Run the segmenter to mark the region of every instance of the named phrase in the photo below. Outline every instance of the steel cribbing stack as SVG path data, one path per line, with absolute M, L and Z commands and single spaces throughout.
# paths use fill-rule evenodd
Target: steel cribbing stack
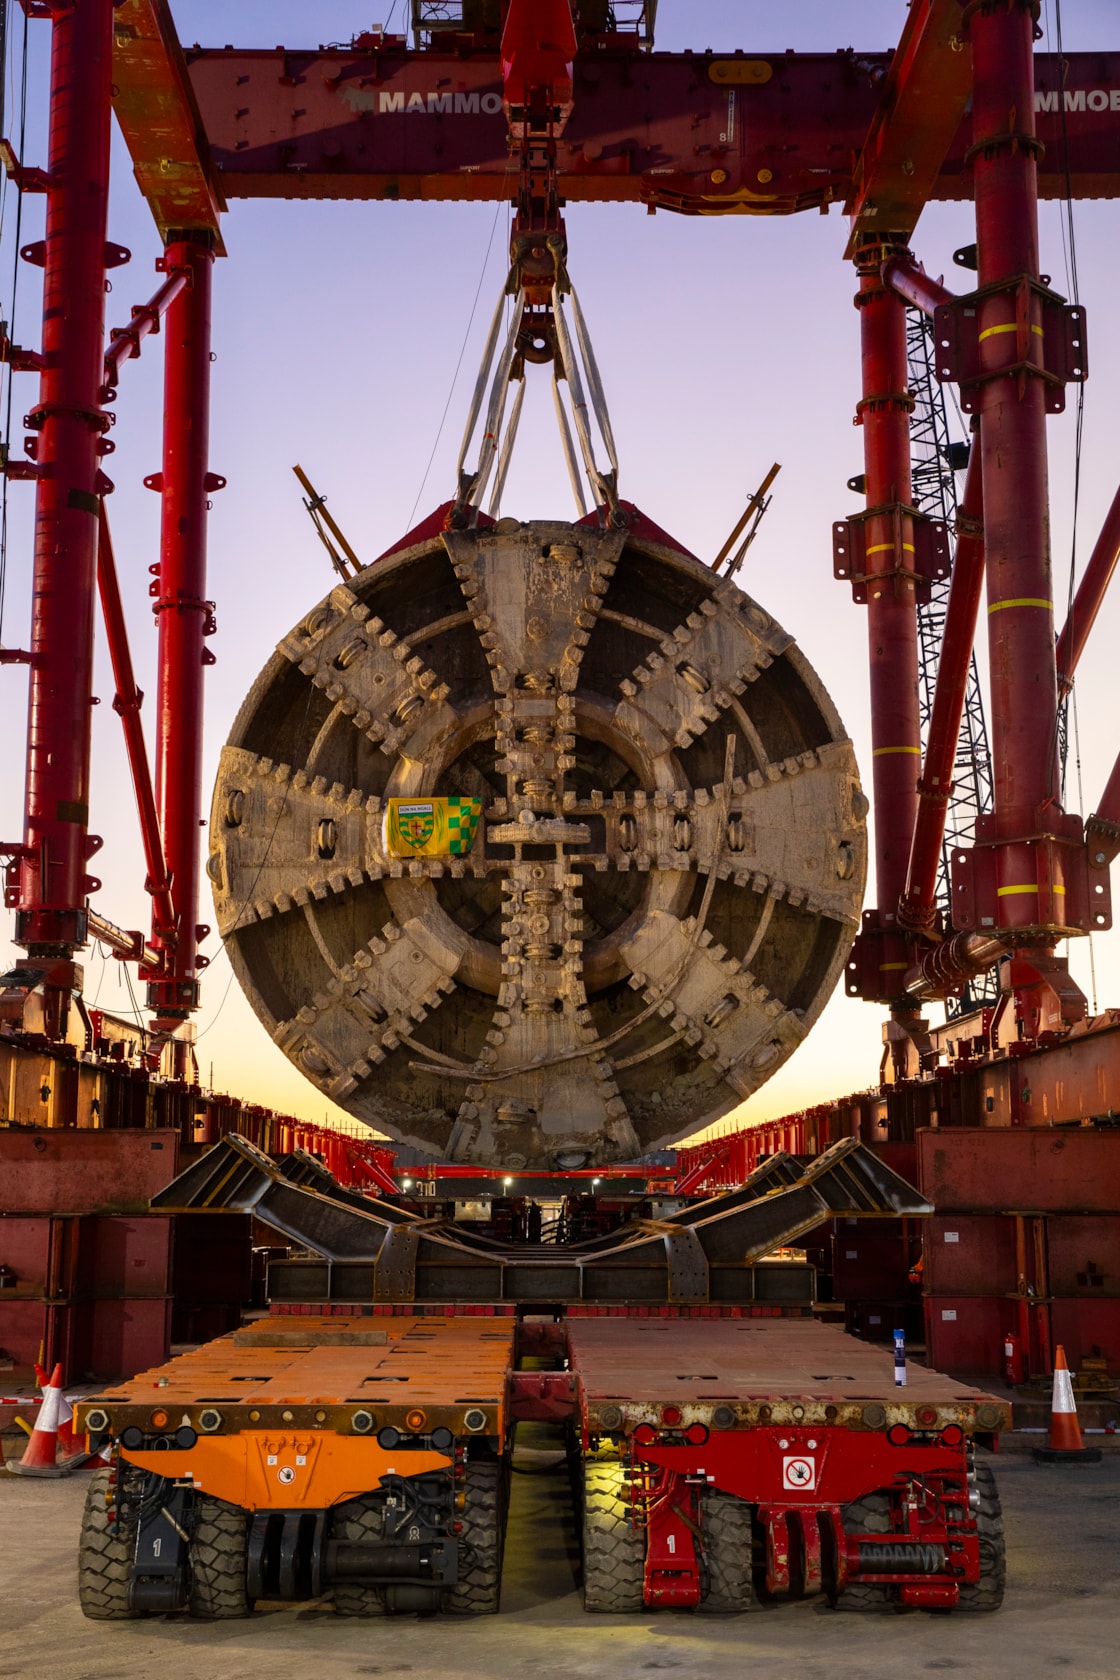
M 92 1031 L 81 1000 L 82 973 L 73 956 L 94 937 L 140 967 L 155 1011 L 153 1061 L 170 1042 L 169 1072 L 178 1079 L 196 1079 L 187 1020 L 198 1004 L 199 942 L 210 930 L 198 922 L 199 811 L 201 807 L 202 668 L 213 661 L 202 640 L 214 631 L 213 603 L 205 599 L 205 528 L 209 494 L 225 482 L 207 471 L 210 286 L 216 227 L 165 229 L 164 284 L 105 344 L 105 271 L 130 261 L 130 252 L 107 239 L 114 5 L 111 0 L 83 0 L 82 6 L 46 5 L 32 14 L 52 19 L 49 154 L 46 172 L 12 166 L 18 188 L 46 193 L 46 237 L 20 254 L 44 269 L 42 352 L 11 352 L 15 371 L 40 370 L 40 398 L 28 415 L 27 461 L 7 461 L 7 476 L 36 483 L 36 524 L 24 837 L 0 851 L 9 857 L 4 904 L 16 910 L 15 939 L 28 953 L 16 976 L 23 990 L 42 989 L 42 1032 L 65 1042 L 72 1000 L 82 1014 L 88 1046 Z M 163 464 L 146 482 L 163 495 L 161 559 L 151 570 L 159 631 L 156 787 L 151 782 L 105 504 L 114 486 L 99 464 L 112 451 L 113 401 L 122 369 L 163 321 L 166 333 Z M 141 828 L 152 908 L 152 936 L 121 928 L 88 905 L 101 883 L 86 869 L 103 841 L 88 831 L 95 589 L 100 595 Z

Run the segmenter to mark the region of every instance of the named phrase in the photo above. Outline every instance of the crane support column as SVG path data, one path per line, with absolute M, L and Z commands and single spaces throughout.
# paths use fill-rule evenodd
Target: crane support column
M 1063 921 L 1064 877 L 1058 852 L 1034 844 L 1058 806 L 1057 698 L 1049 525 L 1042 305 L 1033 287 L 1039 283 L 1037 196 L 1037 142 L 1034 131 L 1033 0 L 986 0 L 970 11 L 974 71 L 973 158 L 980 292 L 978 345 L 980 373 L 981 448 L 985 517 L 998 915 L 999 926 L 1018 929 Z M 1052 881 L 1038 867 L 1051 854 L 1059 865 Z
M 27 448 L 36 463 L 36 509 L 24 843 L 16 895 L 16 939 L 32 956 L 67 961 L 87 937 L 88 856 L 100 844 L 88 835 L 92 658 L 101 456 L 109 420 L 100 407 L 105 331 L 105 267 L 127 259 L 127 253 L 106 245 L 110 150 L 113 0 L 83 0 L 81 5 L 53 10 L 45 240 L 24 248 L 24 259 L 44 266 L 43 365 L 38 402 L 26 420 L 33 433 Z M 56 1006 L 70 993 L 61 969 L 54 968 L 51 985 Z
M 197 925 L 203 729 L 203 669 L 214 660 L 203 639 L 215 630 L 213 603 L 206 599 L 206 521 L 209 494 L 225 482 L 208 471 L 213 241 L 208 232 L 174 236 L 167 244 L 163 265 L 168 271 L 187 270 L 191 280 L 170 305 L 165 320 L 165 380 L 162 472 L 147 482 L 162 492 L 161 548 L 155 606 L 159 634 L 156 759 L 156 791 L 175 914 L 174 929 L 153 927 L 153 942 L 164 950 L 164 975 L 148 984 L 148 1001 L 165 1031 L 184 1021 L 198 1004 L 198 940 L 210 931 Z
M 896 248 L 889 236 L 862 235 L 854 255 L 861 286 L 855 300 L 861 319 L 862 393 L 856 420 L 863 428 L 866 511 L 834 527 L 834 571 L 851 582 L 854 600 L 866 604 L 868 619 L 876 908 L 865 913 L 847 976 L 848 994 L 892 1004 L 892 1012 L 907 1021 L 904 1034 L 888 1033 L 900 1052 L 907 1039 L 914 1007 L 905 994 L 904 979 L 912 959 L 897 920 L 917 812 L 921 751 L 918 675 L 917 594 L 921 519 L 912 505 L 910 423 L 905 303 L 881 278 L 882 265 Z

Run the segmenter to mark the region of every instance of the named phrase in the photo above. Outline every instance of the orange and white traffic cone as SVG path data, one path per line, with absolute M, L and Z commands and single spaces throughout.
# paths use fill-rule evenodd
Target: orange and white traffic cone
M 56 1463 L 59 1419 L 62 1397 L 62 1369 L 60 1364 L 55 1367 L 49 1383 L 43 1390 L 43 1401 L 35 1420 L 35 1424 L 22 1460 L 9 1463 L 8 1467 L 13 1473 L 35 1477 L 57 1477 L 69 1474 L 69 1467 Z
M 1033 1455 L 1038 1462 L 1045 1463 L 1081 1462 L 1086 1463 L 1101 1462 L 1101 1450 L 1096 1448 L 1086 1448 L 1082 1442 L 1071 1378 L 1063 1346 L 1059 1344 L 1055 1351 L 1051 1421 L 1047 1447 L 1035 1448 Z
M 81 1468 L 91 1463 L 92 1457 L 88 1449 L 84 1433 L 75 1431 L 73 1424 L 74 1414 L 73 1405 L 64 1392 L 61 1397 L 58 1433 L 58 1450 L 61 1464 L 71 1470 Z

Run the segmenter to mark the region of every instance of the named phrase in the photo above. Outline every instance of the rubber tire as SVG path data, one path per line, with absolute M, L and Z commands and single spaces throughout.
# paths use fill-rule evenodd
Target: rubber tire
M 449 1612 L 471 1616 L 497 1613 L 499 1609 L 506 1509 L 506 1470 L 503 1462 L 491 1459 L 467 1461 L 464 1484 L 466 1501 L 459 1518 L 462 1525 L 460 1533 L 459 1573 L 457 1585 L 444 1597 L 444 1608 Z
M 383 1534 L 383 1510 L 384 1496 L 369 1494 L 336 1506 L 333 1515 L 333 1535 L 335 1539 L 351 1543 L 380 1541 Z M 381 1617 L 386 1615 L 384 1599 L 378 1588 L 353 1582 L 341 1582 L 333 1587 L 333 1596 L 336 1615 L 359 1617 Z
M 646 1543 L 644 1532 L 630 1528 L 631 1505 L 625 1496 L 619 1463 L 586 1461 L 583 1466 L 582 1509 L 583 1603 L 587 1612 L 625 1614 L 643 1611 Z
M 752 1525 L 750 1505 L 741 1499 L 717 1489 L 705 1489 L 700 1498 L 701 1545 L 709 1584 L 697 1607 L 699 1614 L 741 1614 L 750 1608 L 752 1600 Z
M 976 1487 L 980 1502 L 975 1513 L 979 1533 L 980 1565 L 981 1574 L 979 1582 L 962 1585 L 959 1590 L 959 1609 L 971 1612 L 992 1612 L 1000 1608 L 1003 1600 L 1006 1574 L 1006 1551 L 1001 1504 L 993 1471 L 986 1463 L 975 1466 Z
M 238 1619 L 250 1615 L 253 1607 L 247 1593 L 247 1573 L 248 1513 L 242 1508 L 202 1494 L 194 1505 L 196 1519 L 189 1550 L 191 1585 L 188 1604 L 190 1616 L 208 1620 Z
M 852 1535 L 888 1534 L 892 1528 L 889 1494 L 875 1491 L 844 1507 L 842 1515 L 844 1533 Z M 838 1611 L 882 1611 L 896 1608 L 897 1601 L 891 1588 L 883 1585 L 860 1584 L 857 1579 L 856 1583 L 847 1585 L 838 1596 L 835 1606 Z
M 138 1619 L 138 1613 L 130 1609 L 128 1600 L 130 1571 L 134 1560 L 136 1539 L 134 1524 L 129 1533 L 111 1532 L 106 1524 L 107 1498 L 111 1488 L 109 1466 L 94 1472 L 90 1480 L 81 1526 L 79 1545 L 79 1603 L 84 1617 L 95 1620 Z

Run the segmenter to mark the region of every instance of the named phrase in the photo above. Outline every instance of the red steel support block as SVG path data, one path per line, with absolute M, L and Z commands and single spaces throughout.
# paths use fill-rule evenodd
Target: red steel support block
M 171 1028 L 198 1006 L 198 971 L 206 962 L 197 955 L 197 942 L 206 933 L 197 926 L 202 778 L 203 666 L 213 662 L 203 639 L 214 630 L 213 603 L 206 599 L 206 518 L 209 493 L 225 482 L 208 471 L 211 284 L 214 254 L 208 233 L 176 239 L 168 245 L 163 262 L 168 271 L 188 270 L 192 281 L 170 304 L 166 316 L 164 440 L 162 472 L 148 482 L 162 492 L 161 554 L 158 579 L 153 588 L 159 629 L 156 786 L 166 858 L 171 877 L 177 929 L 172 937 L 155 929 L 155 942 L 166 950 L 166 977 L 148 984 L 148 1001 L 162 1024 Z
M 861 521 L 869 640 L 877 910 L 865 915 L 848 990 L 866 998 L 890 1002 L 900 998 L 909 961 L 908 947 L 897 926 L 897 908 L 903 889 L 916 812 L 921 746 L 918 689 L 915 540 L 911 477 L 905 305 L 883 282 L 879 271 L 890 250 L 879 238 L 863 238 L 857 251 L 863 394 L 856 416 L 863 428 L 867 510 Z
M 26 247 L 28 259 L 44 265 L 43 369 L 38 402 L 26 421 L 36 434 L 27 447 L 37 463 L 36 518 L 24 840 L 26 849 L 19 871 L 16 940 L 33 955 L 66 957 L 86 942 L 87 859 L 97 845 L 88 834 L 91 692 L 98 497 L 105 484 L 98 468 L 109 418 L 100 408 L 105 324 L 105 266 L 127 259 L 127 253 L 107 246 L 113 0 L 83 0 L 81 5 L 54 10 L 50 78 L 49 174 L 44 245 Z

